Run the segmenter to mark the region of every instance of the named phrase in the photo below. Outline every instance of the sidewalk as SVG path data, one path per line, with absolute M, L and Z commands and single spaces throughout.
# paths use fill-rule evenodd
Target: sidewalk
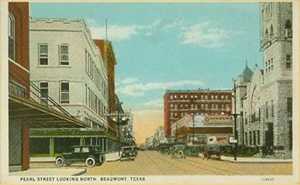
M 221 156 L 221 160 L 226 161 L 232 162 L 235 163 L 292 163 L 292 159 L 278 159 L 262 158 L 246 157 L 237 157 L 237 158 L 236 162 L 233 157 L 225 156 Z
M 87 170 L 84 168 L 46 168 L 35 168 L 33 169 L 29 169 L 24 171 L 12 172 L 9 173 L 10 176 L 77 176 L 85 174 Z
M 38 163 L 53 162 L 55 161 L 55 157 L 31 157 L 30 160 L 31 163 Z M 105 154 L 105 156 L 106 162 L 115 161 L 116 161 L 120 159 L 119 152 L 112 152 L 114 153 L 109 153 Z
M 120 159 L 119 152 L 115 152 L 113 153 L 109 153 L 105 155 L 106 162 L 118 161 Z
M 30 162 L 35 162 L 33 163 L 38 162 L 54 162 L 55 161 L 55 157 L 30 157 Z

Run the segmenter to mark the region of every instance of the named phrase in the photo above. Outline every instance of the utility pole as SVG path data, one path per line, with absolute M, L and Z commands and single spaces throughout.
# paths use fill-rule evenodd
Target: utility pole
M 192 145 L 194 145 L 195 133 L 195 125 L 194 114 L 192 113 L 193 129 L 193 132 Z
M 234 79 L 234 96 L 233 94 L 234 100 L 234 111 L 233 115 L 234 119 L 234 138 L 236 141 L 234 144 L 234 160 L 237 160 L 237 149 L 238 145 L 237 140 L 237 117 L 238 115 L 236 111 L 236 82 Z

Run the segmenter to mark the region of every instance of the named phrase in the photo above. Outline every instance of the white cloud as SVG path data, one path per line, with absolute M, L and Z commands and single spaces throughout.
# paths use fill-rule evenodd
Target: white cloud
M 118 89 L 118 93 L 129 96 L 142 96 L 147 92 L 149 91 L 164 90 L 172 88 L 175 88 L 187 86 L 203 86 L 204 84 L 202 81 L 198 80 L 182 80 L 180 81 L 160 82 L 152 82 L 146 83 L 138 82 L 132 83 L 125 85 L 120 85 L 120 87 Z
M 109 25 L 107 29 L 108 34 L 108 39 L 114 41 L 121 41 L 130 39 L 133 36 L 138 34 L 138 26 L 134 25 Z M 106 37 L 106 28 L 103 26 L 91 26 L 90 28 L 92 35 L 93 38 L 102 38 L 102 39 Z
M 128 77 L 130 78 L 126 78 L 122 80 L 120 80 L 120 84 L 131 84 L 137 82 L 138 82 L 138 78 L 134 78 Z
M 178 19 L 170 20 L 157 19 L 152 22 L 148 24 L 144 24 L 138 25 L 134 24 L 132 25 L 128 25 L 108 24 L 107 30 L 108 40 L 117 41 L 121 41 L 128 40 L 134 36 L 138 35 L 139 34 L 147 36 L 151 36 L 155 33 L 159 31 L 168 31 L 168 30 L 179 26 L 183 24 L 183 23 L 182 19 Z M 106 29 L 104 25 L 99 26 L 95 20 L 93 19 L 87 19 L 87 22 L 90 28 L 91 32 L 93 38 L 102 38 L 102 39 L 106 37 Z
M 196 45 L 201 47 L 212 48 L 220 47 L 224 46 L 225 42 L 230 38 L 232 32 L 221 28 L 216 27 L 211 24 L 207 22 L 204 23 L 192 25 L 188 27 L 184 27 L 183 30 L 182 37 L 182 41 L 181 39 L 182 44 L 189 44 Z

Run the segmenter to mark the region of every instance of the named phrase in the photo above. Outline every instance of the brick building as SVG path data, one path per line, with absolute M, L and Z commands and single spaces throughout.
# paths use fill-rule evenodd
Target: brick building
M 115 96 L 116 92 L 115 91 L 115 66 L 117 63 L 112 45 L 110 41 L 105 40 L 101 40 L 97 39 L 98 40 L 94 40 L 95 44 L 99 47 L 101 51 L 101 55 L 105 65 L 107 74 L 108 82 L 108 112 L 111 113 L 117 111 L 117 104 Z
M 117 96 L 115 90 L 115 66 L 117 63 L 113 49 L 111 42 L 106 40 L 96 39 L 94 41 L 96 45 L 100 50 L 101 56 L 104 63 L 104 65 L 106 69 L 108 84 L 108 114 L 110 114 L 115 113 L 118 109 L 118 102 L 116 96 Z M 118 133 L 117 131 L 117 127 L 116 123 L 109 117 L 108 118 L 108 123 L 113 130 L 114 128 L 114 132 Z
M 164 96 L 164 130 L 167 137 L 171 137 L 171 127 L 174 122 L 180 119 L 187 114 L 194 115 L 206 114 L 211 115 L 231 115 L 232 103 L 232 90 L 218 90 L 200 89 L 198 90 L 167 90 Z
M 187 114 L 182 118 L 172 124 L 172 130 L 171 134 L 175 137 L 176 142 L 180 142 L 184 143 L 188 145 L 193 145 L 206 144 L 212 140 L 216 143 L 221 144 L 228 144 L 229 137 L 232 136 L 232 131 L 233 121 L 231 115 L 221 115 L 223 114 L 215 115 L 191 115 Z
M 86 125 L 78 120 L 65 114 L 64 110 L 49 103 L 52 107 L 51 110 L 48 106 L 42 105 L 40 99 L 39 89 L 32 90 L 32 87 L 30 82 L 29 41 L 29 6 L 27 2 L 19 2 L 17 3 L 8 3 L 8 54 L 9 76 L 9 121 L 8 126 L 9 134 L 9 170 L 14 171 L 25 170 L 29 168 L 30 153 L 29 152 L 30 148 L 29 133 L 31 128 L 39 128 L 43 129 L 53 127 L 83 127 Z
M 29 98 L 29 91 L 30 85 L 29 74 L 30 76 L 29 67 L 29 7 L 28 3 L 24 2 L 25 3 L 8 3 L 9 10 L 8 25 L 8 46 L 9 54 L 8 52 L 9 62 L 9 96 L 15 96 L 25 98 Z M 26 124 L 21 124 L 21 120 L 13 119 L 9 118 L 9 164 L 11 170 L 24 170 L 29 168 L 29 126 Z

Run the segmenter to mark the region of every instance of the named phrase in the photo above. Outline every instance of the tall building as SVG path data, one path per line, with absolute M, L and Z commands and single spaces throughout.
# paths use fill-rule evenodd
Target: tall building
M 29 64 L 29 7 L 27 1 L 22 3 L 9 3 L 8 7 L 9 11 L 8 20 L 8 39 L 9 83 L 9 93 L 10 97 L 14 96 L 29 99 L 30 93 L 29 94 L 30 84 L 29 77 L 30 73 Z M 21 120 L 9 118 L 9 165 L 11 171 L 25 170 L 29 168 L 29 124 L 20 124 Z M 13 111 L 11 105 L 10 107 L 10 111 Z M 10 99 L 10 106 L 11 104 L 11 97 Z
M 98 40 L 94 40 L 97 46 L 100 48 L 101 52 L 102 59 L 106 68 L 107 77 L 108 81 L 108 112 L 111 113 L 115 112 L 117 109 L 116 101 L 115 100 L 115 96 L 116 92 L 115 91 L 115 65 L 117 65 L 117 63 L 113 48 L 111 42 L 107 40 L 103 40 L 97 39 Z
M 8 10 L 8 51 L 8 61 L 9 71 L 9 117 L 8 128 L 9 142 L 8 146 L 9 155 L 9 159 L 8 163 L 9 167 L 9 171 L 14 171 L 25 170 L 29 168 L 30 150 L 31 145 L 29 136 L 31 128 L 38 128 L 42 130 L 46 130 L 53 127 L 59 128 L 64 127 L 71 128 L 75 127 L 78 128 L 87 126 L 84 123 L 68 115 L 67 112 L 53 101 L 47 106 L 36 100 L 40 100 L 40 93 L 39 89 L 31 89 L 30 76 L 31 75 L 29 53 L 29 6 L 28 2 L 10 2 L 5 5 L 5 1 L 2 5 L 7 6 Z M 43 99 L 43 102 L 49 102 L 48 99 Z M 38 146 L 42 147 L 43 145 Z
M 41 90 L 41 101 L 49 96 L 61 106 L 65 109 L 74 117 L 89 124 L 89 131 L 85 132 L 78 130 L 68 130 L 66 129 L 58 131 L 54 129 L 46 134 L 37 130 L 31 131 L 31 142 L 36 143 L 45 142 L 50 144 L 50 154 L 66 151 L 68 146 L 76 144 L 100 144 L 105 152 L 114 146 L 114 141 L 110 139 L 114 129 L 107 123 L 108 103 L 109 96 L 108 89 L 107 67 L 102 58 L 100 49 L 95 43 L 88 28 L 83 20 L 57 19 L 47 19 L 31 19 L 30 24 L 30 62 L 31 74 L 30 81 Z M 36 148 L 32 148 L 36 152 L 40 151 Z
M 214 115 L 231 115 L 232 101 L 232 90 L 218 90 L 201 89 L 197 90 L 167 90 L 164 96 L 164 129 L 166 137 L 171 137 L 171 127 L 173 123 L 180 119 L 184 116 L 188 114 L 193 115 L 205 114 Z
M 249 146 L 265 146 L 270 149 L 276 151 L 288 151 L 292 149 L 292 62 L 292 3 L 282 2 L 269 2 L 260 4 L 260 48 L 263 53 L 263 69 L 256 66 L 250 79 L 246 80 L 242 79 L 243 73 L 236 82 L 237 91 L 241 94 L 237 98 L 237 109 L 241 116 L 237 127 L 239 139 L 239 144 L 243 144 Z
M 95 39 L 94 41 L 97 46 L 100 50 L 102 59 L 105 67 L 106 68 L 106 72 L 108 83 L 108 106 L 107 108 L 108 114 L 112 115 L 118 111 L 118 103 L 115 98 L 116 94 L 115 89 L 115 67 L 117 63 L 113 48 L 111 42 L 107 40 Z M 116 134 L 118 134 L 118 127 L 117 123 L 113 120 L 111 116 L 108 116 L 107 119 L 108 124 L 112 129 L 112 131 Z

